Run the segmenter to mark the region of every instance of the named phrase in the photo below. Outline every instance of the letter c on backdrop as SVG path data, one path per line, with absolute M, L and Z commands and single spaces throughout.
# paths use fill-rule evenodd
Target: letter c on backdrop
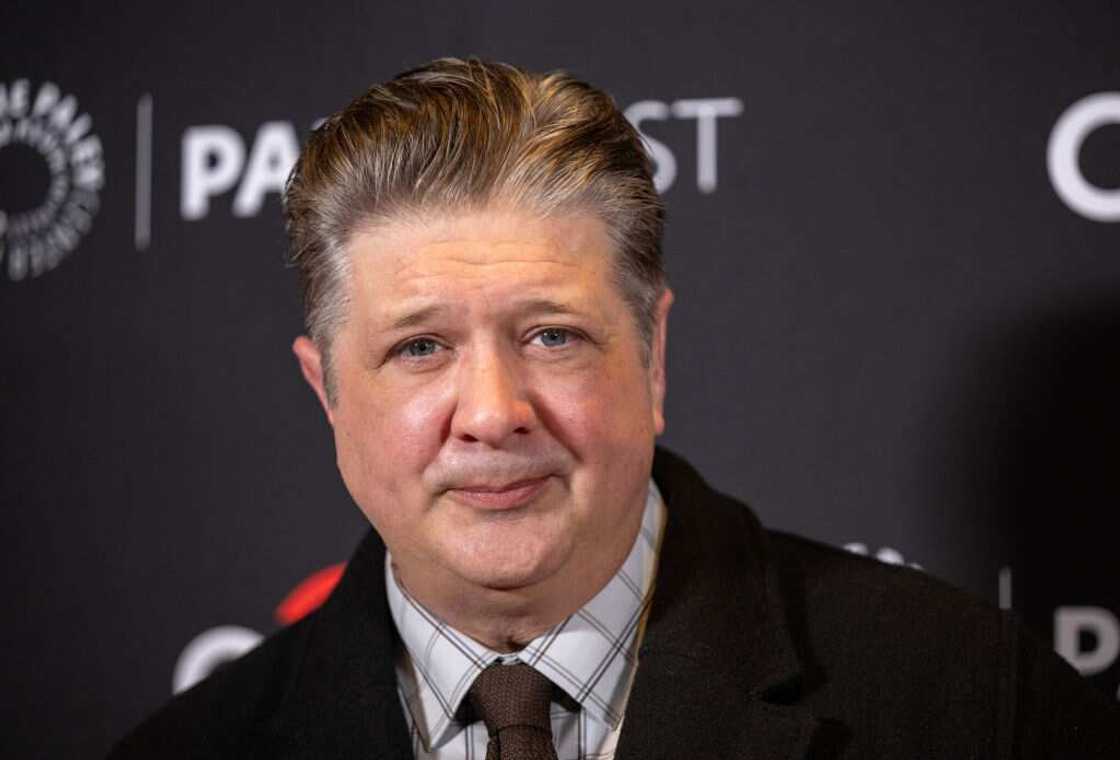
M 1047 152 L 1047 166 L 1051 182 L 1060 199 L 1073 211 L 1091 220 L 1103 222 L 1120 222 L 1120 189 L 1102 189 L 1086 180 L 1079 167 L 1079 155 L 1083 142 L 1096 129 L 1109 124 L 1120 125 L 1120 92 L 1107 92 L 1088 96 L 1071 105 L 1059 118 L 1050 135 Z

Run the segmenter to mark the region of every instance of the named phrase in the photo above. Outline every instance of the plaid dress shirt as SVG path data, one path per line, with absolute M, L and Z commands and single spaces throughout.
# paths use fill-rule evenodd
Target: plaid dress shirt
M 480 720 L 470 724 L 461 723 L 459 708 L 476 676 L 494 661 L 525 662 L 546 676 L 571 699 L 567 705 L 552 703 L 551 719 L 558 760 L 612 760 L 637 663 L 636 657 L 654 588 L 658 553 L 665 520 L 665 508 L 656 486 L 651 479 L 639 533 L 624 563 L 601 591 L 575 613 L 513 654 L 496 653 L 446 624 L 416 601 L 396 581 L 387 552 L 385 575 L 390 611 L 404 645 L 396 663 L 398 687 L 416 760 L 481 760 L 486 757 L 487 730 Z

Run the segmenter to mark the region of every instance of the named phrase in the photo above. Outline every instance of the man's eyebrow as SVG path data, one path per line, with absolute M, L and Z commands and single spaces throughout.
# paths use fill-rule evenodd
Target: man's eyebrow
M 391 329 L 396 330 L 411 328 L 424 323 L 447 312 L 449 307 L 439 304 L 434 304 L 429 306 L 424 307 L 411 311 L 405 313 L 393 320 L 391 324 Z
M 551 299 L 545 298 L 533 298 L 518 303 L 516 311 L 520 313 L 531 314 L 576 314 L 581 313 L 579 309 L 569 304 Z
M 512 311 L 524 315 L 546 315 L 551 314 L 572 315 L 584 313 L 581 309 L 567 303 L 548 298 L 533 298 L 518 302 Z M 410 329 L 446 315 L 451 309 L 445 304 L 433 304 L 405 312 L 392 320 L 388 329 L 395 331 Z

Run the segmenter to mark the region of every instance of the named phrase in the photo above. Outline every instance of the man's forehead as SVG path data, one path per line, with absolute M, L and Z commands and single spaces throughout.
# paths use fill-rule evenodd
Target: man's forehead
M 586 258 L 587 253 L 604 251 L 610 248 L 610 239 L 606 226 L 598 216 L 590 213 L 574 212 L 543 215 L 513 207 L 503 207 L 470 211 L 448 212 L 419 212 L 385 220 L 359 230 L 351 239 L 347 249 L 352 256 L 377 255 L 402 267 L 414 266 L 425 261 L 415 253 L 425 252 L 430 260 L 459 260 L 465 263 L 482 263 L 502 259 L 517 260 L 521 251 L 525 258 L 545 260 L 553 257 L 557 262 L 573 265 Z
M 528 236 L 486 239 L 451 236 L 443 239 L 428 241 L 415 246 L 390 248 L 385 249 L 387 265 L 393 275 L 401 279 L 447 276 L 458 279 L 501 277 L 504 271 L 517 271 L 527 276 L 535 275 L 542 279 L 577 276 L 580 271 L 597 272 L 599 251 L 592 247 L 579 246 L 577 241 L 549 241 Z
M 610 266 L 610 242 L 603 224 L 593 216 L 536 217 L 520 213 L 481 212 L 473 214 L 431 219 L 429 225 L 412 219 L 378 226 L 354 236 L 349 247 L 355 297 L 394 321 L 403 318 L 400 313 L 428 310 L 439 300 L 479 295 L 518 301 L 519 308 L 538 308 L 550 303 L 550 311 L 577 310 L 605 284 Z

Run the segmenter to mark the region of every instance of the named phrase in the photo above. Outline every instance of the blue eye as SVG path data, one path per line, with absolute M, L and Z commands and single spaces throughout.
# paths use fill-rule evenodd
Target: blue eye
M 568 343 L 572 336 L 571 332 L 565 329 L 559 328 L 548 328 L 539 332 L 537 335 L 540 339 L 542 345 L 546 347 L 553 348 L 562 346 Z
M 418 338 L 407 343 L 400 348 L 399 354 L 407 358 L 421 358 L 432 355 L 438 351 L 440 347 L 438 343 L 434 340 L 429 338 Z

